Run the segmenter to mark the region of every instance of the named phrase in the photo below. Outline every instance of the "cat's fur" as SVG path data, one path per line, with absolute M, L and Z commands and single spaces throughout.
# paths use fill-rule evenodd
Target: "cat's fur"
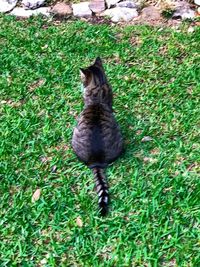
M 122 152 L 123 148 L 123 139 L 118 125 L 115 119 L 112 108 L 113 97 L 112 90 L 107 80 L 101 59 L 98 57 L 94 64 L 85 69 L 80 69 L 84 92 L 84 109 L 80 115 L 78 123 L 73 132 L 72 145 L 74 151 L 80 160 L 84 162 L 88 167 L 92 169 L 95 178 L 96 188 L 99 198 L 99 205 L 102 216 L 106 214 L 109 200 L 108 187 L 104 173 L 104 168 L 106 168 L 108 164 L 112 162 L 118 158 Z

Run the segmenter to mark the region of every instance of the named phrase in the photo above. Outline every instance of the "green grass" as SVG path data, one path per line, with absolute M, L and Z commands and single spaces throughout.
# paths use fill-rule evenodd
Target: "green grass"
M 198 176 L 200 159 L 199 153 L 200 91 L 199 50 L 200 28 L 196 28 L 193 33 L 187 33 L 187 25 L 179 32 L 172 29 L 161 29 L 144 26 L 121 27 L 104 25 L 90 25 L 80 21 L 64 23 L 57 26 L 45 19 L 37 18 L 19 22 L 13 18 L 0 16 L 0 110 L 1 156 L 0 221 L 0 266 L 143 266 L 200 266 L 200 181 Z M 126 152 L 122 157 L 108 168 L 107 173 L 112 201 L 109 215 L 104 218 L 99 218 L 92 174 L 74 155 L 70 145 L 73 127 L 76 123 L 76 118 L 83 106 L 80 87 L 79 68 L 89 65 L 98 54 L 104 59 L 106 72 L 113 87 L 115 99 L 114 108 L 122 129 L 126 144 Z M 32 204 L 31 198 L 37 188 L 41 188 L 41 198 Z M 154 139 L 149 142 L 140 142 L 145 135 Z M 83 221 L 83 227 L 77 225 L 78 216 Z

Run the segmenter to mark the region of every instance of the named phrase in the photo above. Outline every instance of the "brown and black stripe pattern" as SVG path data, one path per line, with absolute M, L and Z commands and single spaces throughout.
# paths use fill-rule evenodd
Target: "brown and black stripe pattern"
M 84 88 L 84 101 L 85 105 L 84 109 L 80 115 L 77 126 L 75 128 L 73 133 L 72 144 L 74 150 L 79 159 L 85 163 L 88 167 L 92 169 L 95 179 L 96 187 L 99 198 L 99 205 L 102 216 L 107 213 L 109 199 L 108 188 L 105 176 L 104 171 L 108 164 L 112 162 L 119 157 L 123 149 L 123 142 L 121 133 L 112 111 L 112 103 L 113 99 L 112 90 L 107 80 L 100 57 L 97 58 L 94 64 L 85 69 L 81 69 L 81 76 Z

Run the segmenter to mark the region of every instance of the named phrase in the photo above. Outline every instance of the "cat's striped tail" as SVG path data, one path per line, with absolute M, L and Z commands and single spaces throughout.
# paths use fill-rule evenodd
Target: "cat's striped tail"
M 104 174 L 104 170 L 103 168 L 95 167 L 92 170 L 94 174 L 95 182 L 96 186 L 96 190 L 98 194 L 99 199 L 98 203 L 100 210 L 101 215 L 104 216 L 108 211 L 109 196 L 108 191 L 108 186 L 106 180 L 106 178 Z

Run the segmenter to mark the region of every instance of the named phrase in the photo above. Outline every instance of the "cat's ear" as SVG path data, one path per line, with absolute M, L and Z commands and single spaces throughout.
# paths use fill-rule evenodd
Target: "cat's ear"
M 96 65 L 102 66 L 102 61 L 100 57 L 97 57 L 94 63 Z
M 86 69 L 80 68 L 80 74 L 82 82 L 86 82 L 88 77 L 89 77 L 89 71 Z

